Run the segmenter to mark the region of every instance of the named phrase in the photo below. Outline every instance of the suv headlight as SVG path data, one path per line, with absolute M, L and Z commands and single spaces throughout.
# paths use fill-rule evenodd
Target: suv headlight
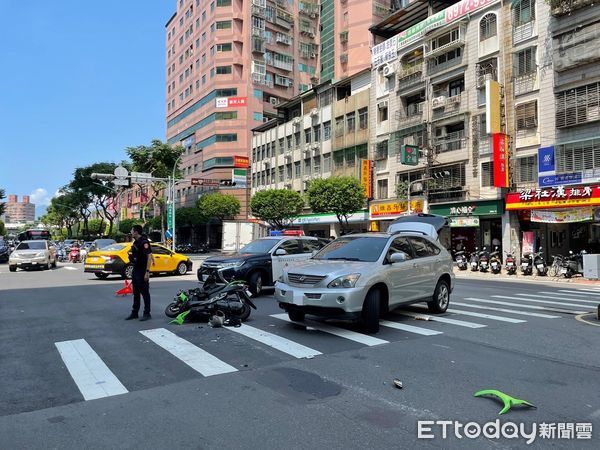
M 36 255 L 36 257 L 43 257 L 45 256 L 45 252 L 38 252 Z
M 361 275 L 359 274 L 350 274 L 348 275 L 342 276 L 335 279 L 328 284 L 328 288 L 354 288 L 356 283 Z
M 244 265 L 246 261 L 237 261 L 233 262 L 228 262 L 220 264 L 220 268 L 236 268 L 240 267 Z

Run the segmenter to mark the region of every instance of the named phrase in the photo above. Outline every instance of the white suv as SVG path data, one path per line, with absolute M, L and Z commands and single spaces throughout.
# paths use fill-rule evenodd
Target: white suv
M 31 240 L 21 242 L 10 255 L 9 262 L 9 271 L 14 272 L 19 268 L 26 269 L 35 268 L 50 269 L 57 266 L 56 251 L 55 247 L 45 240 Z
M 367 332 L 374 333 L 379 332 L 379 315 L 399 306 L 424 301 L 433 313 L 444 313 L 447 309 L 454 284 L 453 263 L 451 256 L 437 240 L 437 229 L 422 223 L 405 222 L 396 227 L 392 224 L 390 233 L 375 233 L 353 234 L 339 238 L 328 245 L 306 262 L 300 263 L 286 269 L 275 286 L 275 297 L 280 307 L 287 311 L 291 321 L 303 321 L 305 314 L 334 318 L 352 318 L 361 320 Z

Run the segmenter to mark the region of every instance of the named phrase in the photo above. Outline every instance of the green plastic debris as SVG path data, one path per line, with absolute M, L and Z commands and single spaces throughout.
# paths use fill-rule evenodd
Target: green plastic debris
M 179 314 L 175 319 L 170 322 L 171 324 L 175 324 L 182 325 L 184 322 L 185 318 L 191 311 L 190 309 Z
M 473 395 L 476 397 L 480 397 L 488 395 L 492 395 L 497 397 L 502 400 L 504 406 L 498 415 L 504 414 L 510 410 L 514 406 L 520 405 L 524 405 L 529 407 L 536 408 L 534 405 L 524 400 L 513 397 L 502 392 L 497 390 L 480 390 Z

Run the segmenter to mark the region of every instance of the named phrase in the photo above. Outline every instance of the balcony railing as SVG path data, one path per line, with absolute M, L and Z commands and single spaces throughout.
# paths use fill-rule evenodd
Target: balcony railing
M 448 97 L 446 90 L 443 95 L 439 95 L 439 93 L 433 93 L 432 106 L 433 112 L 432 119 L 434 120 L 458 114 L 465 111 L 468 107 L 468 92 L 464 91 L 462 93 Z
M 497 67 L 491 64 L 476 64 L 476 68 L 475 72 L 476 78 L 476 88 L 484 88 L 486 79 L 497 80 Z
M 464 130 L 455 132 L 449 133 L 443 138 L 437 138 L 434 143 L 436 153 L 440 153 L 462 149 L 466 148 L 467 144 Z
M 427 74 L 431 76 L 432 75 L 439 73 L 454 67 L 461 65 L 463 62 L 463 56 L 461 52 L 461 55 L 452 59 L 446 61 L 442 63 L 436 64 L 434 60 L 429 60 L 427 64 Z
M 299 1 L 299 13 L 305 15 L 306 15 L 312 18 L 316 18 L 318 15 L 320 11 L 320 7 L 318 4 L 310 2 L 303 1 Z
M 490 154 L 492 151 L 490 138 L 487 136 L 480 136 L 479 139 L 478 143 L 478 147 L 479 155 L 482 156 Z
M 308 26 L 304 25 L 301 25 L 300 30 L 301 33 L 305 35 L 307 35 L 311 37 L 315 37 L 316 33 L 316 29 L 313 27 Z
M 578 9 L 594 4 L 596 0 L 564 0 L 560 2 L 550 2 L 551 8 L 551 14 L 554 16 L 560 16 L 568 14 Z
M 513 44 L 517 44 L 525 40 L 530 38 L 534 35 L 535 27 L 535 20 L 513 27 L 512 33 L 513 39 Z
M 283 61 L 275 59 L 272 60 L 272 65 L 277 68 L 288 71 L 292 71 L 293 69 L 293 62 Z
M 387 17 L 392 11 L 392 10 L 389 5 L 385 5 L 377 2 L 373 2 L 373 15 L 383 18 Z
M 453 49 L 464 46 L 466 42 L 465 36 L 466 30 L 464 27 L 459 28 L 458 36 L 453 40 L 443 45 L 438 46 L 435 48 L 430 48 L 431 44 L 430 42 L 427 49 L 426 47 L 425 56 L 426 58 L 430 58 L 436 56 L 441 55 Z
M 515 77 L 513 81 L 513 85 L 514 95 L 519 95 L 527 93 L 538 89 L 537 72 L 531 72 L 531 73 Z
M 251 10 L 252 15 L 262 18 L 266 17 L 265 16 L 265 7 L 256 5 L 253 4 Z

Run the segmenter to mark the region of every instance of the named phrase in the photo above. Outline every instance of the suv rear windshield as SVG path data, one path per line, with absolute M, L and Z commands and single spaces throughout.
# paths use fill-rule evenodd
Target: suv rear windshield
M 387 243 L 389 238 L 385 237 L 351 236 L 347 236 L 338 239 L 329 244 L 313 257 L 313 259 L 322 260 L 344 260 L 353 261 L 374 262 L 378 260 L 383 250 Z
M 269 252 L 276 244 L 281 241 L 278 239 L 259 239 L 251 242 L 240 250 L 240 253 L 245 254 L 264 254 Z

